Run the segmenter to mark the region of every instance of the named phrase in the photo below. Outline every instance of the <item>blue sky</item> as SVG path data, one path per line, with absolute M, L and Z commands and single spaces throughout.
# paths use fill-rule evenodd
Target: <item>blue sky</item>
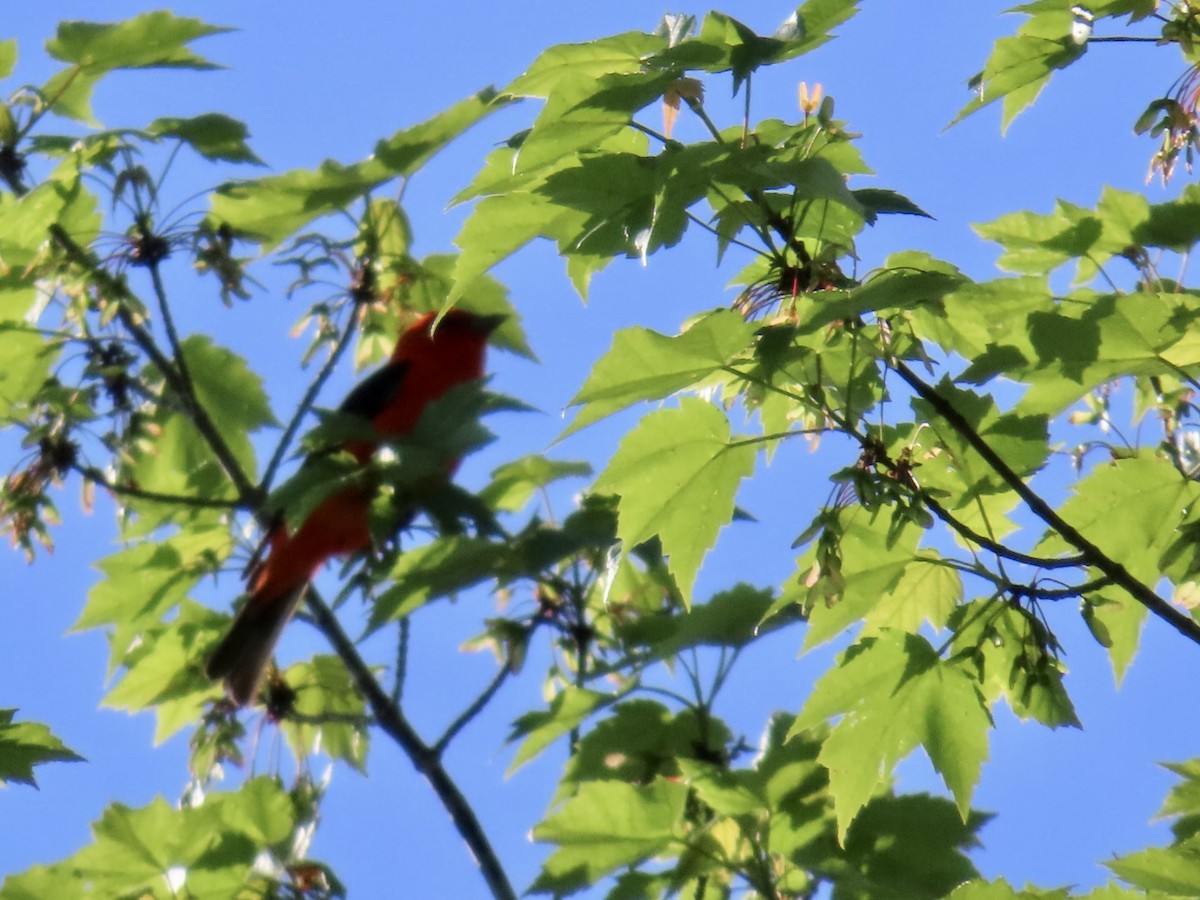
M 1092 206 L 1106 183 L 1162 199 L 1174 192 L 1143 183 L 1152 144 L 1132 135 L 1131 124 L 1149 99 L 1167 88 L 1180 67 L 1170 52 L 1139 46 L 1096 46 L 1001 137 L 998 110 L 988 110 L 946 132 L 993 40 L 1016 26 L 991 0 L 870 3 L 834 42 L 754 81 L 755 116 L 795 116 L 797 82 L 823 83 L 878 174 L 873 183 L 908 194 L 936 219 L 887 219 L 860 241 L 860 274 L 900 249 L 926 249 L 979 278 L 992 277 L 995 254 L 968 226 L 1022 208 L 1048 212 L 1057 197 Z M 140 125 L 158 116 L 222 110 L 249 123 L 255 150 L 274 171 L 364 157 L 375 140 L 489 84 L 503 85 L 548 45 L 652 27 L 665 10 L 641 2 L 482 4 L 252 4 L 211 0 L 175 3 L 173 10 L 239 29 L 206 40 L 196 49 L 229 68 L 213 73 L 118 73 L 101 84 L 94 107 L 105 125 Z M 1051 885 L 1102 883 L 1101 859 L 1165 839 L 1165 827 L 1147 825 L 1172 780 L 1154 763 L 1196 754 L 1189 685 L 1196 669 L 1195 649 L 1153 622 L 1125 684 L 1116 692 L 1105 656 L 1064 608 L 1053 621 L 1062 627 L 1083 732 L 1051 733 L 1000 712 L 975 806 L 1000 814 L 985 830 L 976 863 L 987 875 Z M 175 799 L 186 779 L 186 739 L 152 750 L 153 720 L 96 708 L 105 691 L 106 646 L 99 632 L 64 637 L 96 575 L 88 563 L 115 548 L 108 506 L 83 517 L 73 483 L 61 493 L 57 552 L 30 569 L 16 553 L 0 557 L 9 627 L 0 632 L 0 705 L 52 726 L 88 763 L 39 769 L 40 792 L 18 787 L 0 794 L 8 841 L 0 842 L 0 875 L 65 856 L 84 842 L 89 824 L 111 800 L 139 806 L 158 794 Z M 730 302 L 725 284 L 744 262 L 733 257 L 717 270 L 712 245 L 697 232 L 678 249 L 640 262 L 618 262 L 596 278 L 588 305 L 579 302 L 550 246 L 537 246 L 500 267 L 541 364 L 498 355 L 495 387 L 532 403 L 544 412 L 498 422 L 499 443 L 466 466 L 462 478 L 477 483 L 500 460 L 547 448 L 562 427 L 561 411 L 617 328 L 636 323 L 673 331 L 688 313 Z M 483 888 L 447 818 L 398 751 L 377 743 L 367 779 L 338 769 L 313 854 L 332 863 L 357 897 L 390 896 L 398 878 L 409 895 L 477 896 Z M 540 702 L 533 664 L 448 758 L 521 886 L 534 877 L 538 855 L 525 836 L 545 807 L 562 752 L 555 751 L 508 779 L 504 735 L 512 716 Z M 740 579 L 776 585 L 792 573 L 789 544 L 827 489 L 804 480 L 805 452 L 780 457 L 739 499 L 761 522 L 732 526 L 702 572 L 697 595 Z M 296 343 L 287 336 L 302 307 L 267 291 L 228 314 L 195 284 L 183 285 L 182 327 L 212 332 L 264 370 L 277 410 L 287 410 Z M 491 659 L 455 650 L 479 613 L 463 604 L 432 612 L 419 626 L 411 716 L 432 733 L 491 676 Z M 448 250 L 466 211 L 444 209 L 490 147 L 524 125 L 534 110 L 526 105 L 493 117 L 423 171 L 404 195 L 420 253 Z M 795 659 L 798 636 L 772 640 L 760 669 L 742 672 L 729 689 L 730 715 L 752 738 L 770 708 L 797 708 L 828 656 Z M 0 35 L 20 41 L 16 82 L 41 82 L 52 69 L 39 48 L 61 18 L 119 18 L 154 8 L 141 2 L 60 2 L 7 9 Z M 602 461 L 613 450 L 623 420 L 556 445 L 555 456 Z M 740 0 L 719 7 L 764 33 L 790 12 L 786 3 Z M 901 789 L 936 790 L 940 784 L 920 759 L 903 766 Z M 198 165 L 181 170 L 181 198 L 219 176 Z M 712 82 L 708 102 L 731 121 L 727 82 Z M 284 651 L 298 656 L 318 645 L 297 626 Z M 223 582 L 205 600 L 230 602 L 238 588 Z M 265 730 L 260 767 L 281 752 Z M 353 377 L 347 371 L 328 390 L 332 403 Z M 807 464 L 823 472 L 836 448 Z

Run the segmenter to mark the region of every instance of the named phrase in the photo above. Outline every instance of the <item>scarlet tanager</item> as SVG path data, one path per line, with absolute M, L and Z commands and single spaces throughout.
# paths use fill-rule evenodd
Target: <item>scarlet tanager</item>
M 206 671 L 211 680 L 222 680 L 230 699 L 239 706 L 249 703 L 257 693 L 273 649 L 311 579 L 323 563 L 333 557 L 349 555 L 369 548 L 372 542 L 368 521 L 373 492 L 367 488 L 346 488 L 327 497 L 291 535 L 282 523 L 267 534 L 268 557 L 250 573 L 249 596 L 208 661 Z M 402 332 L 390 360 L 351 391 L 338 409 L 371 421 L 377 433 L 385 437 L 400 437 L 412 431 L 428 405 L 456 386 L 483 377 L 487 338 L 505 317 L 481 315 L 455 309 L 448 312 L 434 328 L 436 313 L 427 313 Z M 378 448 L 372 443 L 356 441 L 344 447 L 363 464 L 367 462 Z M 448 476 L 457 468 L 457 460 L 448 467 Z

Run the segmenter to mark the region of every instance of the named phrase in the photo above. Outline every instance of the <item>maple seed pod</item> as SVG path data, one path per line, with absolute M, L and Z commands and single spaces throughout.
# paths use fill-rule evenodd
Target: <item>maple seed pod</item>
M 806 116 L 811 115 L 816 112 L 821 103 L 823 92 L 823 86 L 819 82 L 814 85 L 810 95 L 807 82 L 802 81 L 799 85 L 799 106 Z

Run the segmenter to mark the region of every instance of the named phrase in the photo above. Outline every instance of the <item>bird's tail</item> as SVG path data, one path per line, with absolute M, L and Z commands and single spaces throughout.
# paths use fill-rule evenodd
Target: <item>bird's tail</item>
M 273 596 L 251 595 L 236 615 L 230 628 L 209 657 L 205 671 L 210 679 L 223 681 L 227 693 L 231 700 L 241 707 L 251 702 L 257 694 L 267 667 L 284 627 L 291 617 L 306 587 L 306 583 Z

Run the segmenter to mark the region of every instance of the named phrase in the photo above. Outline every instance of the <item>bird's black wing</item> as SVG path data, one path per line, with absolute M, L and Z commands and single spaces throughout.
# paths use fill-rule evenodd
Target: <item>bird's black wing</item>
M 395 400 L 397 396 L 409 366 L 408 361 L 392 361 L 383 366 L 364 379 L 354 387 L 339 406 L 339 412 L 358 416 L 371 421 Z

